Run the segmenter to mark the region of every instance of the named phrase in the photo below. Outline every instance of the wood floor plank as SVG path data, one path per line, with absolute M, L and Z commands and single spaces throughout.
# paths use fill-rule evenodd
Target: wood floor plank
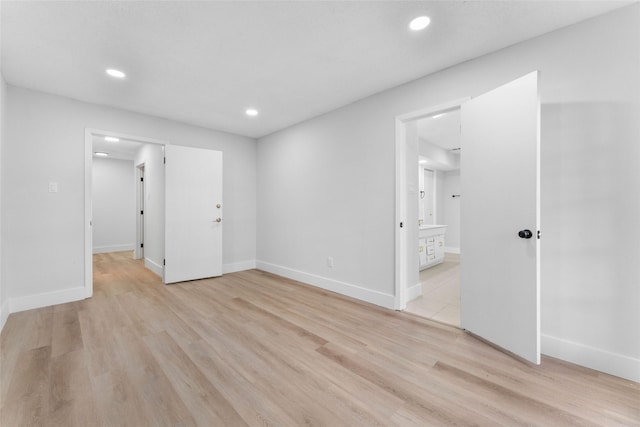
M 193 426 L 197 424 L 191 413 L 163 371 L 161 366 L 153 355 L 151 349 L 147 346 L 142 337 L 138 337 L 132 329 L 124 328 L 117 334 L 116 339 L 119 353 L 126 355 L 127 362 L 124 368 L 127 374 L 131 379 L 133 385 L 140 395 L 151 416 L 149 423 L 158 426 Z
M 11 317 L 12 321 L 7 323 L 0 337 L 0 402 L 7 400 L 7 394 L 15 368 L 21 353 L 25 351 L 37 348 L 50 346 L 52 337 L 52 321 L 53 311 L 52 307 L 48 307 L 24 312 L 14 313 Z
M 217 347 L 204 341 L 191 344 L 186 350 L 190 357 L 201 370 L 211 383 L 216 384 L 227 399 L 233 403 L 236 409 L 248 425 L 257 426 L 291 426 L 296 425 L 294 420 L 278 405 L 268 396 L 263 396 L 257 392 L 254 383 L 242 374 L 237 365 L 233 360 L 220 354 Z
M 54 357 L 83 348 L 82 334 L 77 310 L 73 307 L 68 309 L 54 311 L 53 315 L 52 344 L 52 357 Z
M 128 252 L 94 255 L 94 297 L 83 301 L 11 314 L 0 338 L 0 425 L 5 426 L 301 426 L 441 426 L 445 425 L 512 426 L 640 426 L 640 384 L 547 357 L 537 366 L 512 358 L 460 330 L 408 314 L 391 311 L 261 271 L 249 270 L 214 278 L 166 286 Z
M 411 382 L 400 380 L 392 373 L 363 359 L 353 355 L 346 354 L 333 346 L 325 345 L 316 350 L 321 354 L 360 376 L 372 382 L 381 388 L 397 396 L 405 402 L 406 407 L 424 417 L 425 421 L 432 424 L 457 425 L 490 425 L 494 422 L 485 415 L 471 411 L 467 406 L 461 407 L 438 395 L 438 393 L 419 386 Z
M 22 352 L 16 364 L 9 389 L 0 414 L 0 424 L 12 426 L 45 425 L 50 412 L 49 397 L 49 382 L 51 366 L 51 346 L 45 346 Z
M 101 418 L 104 426 L 141 426 L 152 425 L 153 416 L 151 410 L 144 404 L 144 400 L 139 390 L 133 380 L 124 369 L 114 369 L 93 379 L 93 388 L 99 408 Z
M 188 356 L 166 332 L 162 332 L 144 338 L 152 353 L 158 361 L 164 372 L 171 381 L 175 389 L 190 410 L 199 425 L 226 425 L 241 426 L 246 424 L 233 406 L 202 373 Z
M 226 350 L 233 347 L 234 357 L 243 358 L 248 356 L 247 348 L 256 349 L 260 359 L 247 360 L 242 364 L 251 367 L 245 374 L 257 386 L 263 389 L 265 395 L 269 395 L 281 403 L 296 422 L 295 426 L 315 420 L 312 424 L 323 424 L 322 420 L 330 413 L 336 425 L 385 425 L 386 418 L 377 416 L 379 411 L 363 410 L 364 405 L 352 396 L 346 400 L 343 390 L 333 387 L 341 381 L 332 382 L 335 367 L 325 363 L 313 349 L 326 341 L 318 342 L 294 329 L 265 327 L 266 322 L 260 322 L 259 312 L 246 312 L 248 320 L 237 324 L 230 324 L 221 319 L 220 323 L 229 331 L 226 335 L 235 337 L 233 341 L 224 342 Z M 387 408 L 393 404 L 394 397 L 387 394 L 384 404 Z M 296 395 L 299 405 L 293 406 L 289 405 L 290 395 Z M 376 398 L 369 398 L 369 405 L 376 402 Z M 213 342 L 219 342 L 225 339 L 223 335 Z M 363 390 L 358 390 L 356 395 L 361 396 Z M 287 378 L 287 382 L 282 382 L 280 378 Z M 297 406 L 305 409 L 302 413 Z M 245 343 L 237 347 L 236 343 Z M 250 318 L 258 313 L 258 317 Z M 378 395 L 384 394 L 377 390 Z
M 75 351 L 65 353 L 53 359 L 51 369 L 49 385 L 49 402 L 50 414 L 49 419 L 51 425 L 82 426 L 102 424 L 92 387 L 85 359 L 85 352 L 82 348 Z

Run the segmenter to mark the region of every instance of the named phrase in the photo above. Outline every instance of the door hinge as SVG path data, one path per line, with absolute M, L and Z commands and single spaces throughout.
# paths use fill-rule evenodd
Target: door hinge
M 166 164 L 166 157 L 163 158 L 163 163 Z
M 401 227 L 399 228 L 403 228 L 403 222 L 400 222 L 399 226 Z
M 144 244 L 142 242 L 140 245 L 140 248 L 144 248 Z
M 142 178 L 141 176 L 140 181 L 143 182 L 144 180 L 143 176 Z
M 143 209 L 142 211 L 141 209 L 140 214 L 143 215 L 144 213 Z
M 163 259 L 163 266 L 166 266 L 166 259 Z
M 541 237 L 541 233 L 539 229 L 537 232 L 537 239 L 540 239 Z

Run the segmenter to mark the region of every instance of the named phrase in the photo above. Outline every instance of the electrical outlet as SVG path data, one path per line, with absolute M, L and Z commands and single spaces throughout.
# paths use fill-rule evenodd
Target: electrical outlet
M 329 268 L 333 268 L 334 266 L 334 258 L 332 257 L 327 257 L 327 265 Z

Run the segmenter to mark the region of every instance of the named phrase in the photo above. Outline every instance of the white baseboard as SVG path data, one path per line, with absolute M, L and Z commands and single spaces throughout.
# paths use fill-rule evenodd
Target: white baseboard
M 10 313 L 10 306 L 9 299 L 6 299 L 2 305 L 0 307 L 0 334 L 5 325 Z
M 226 274 L 241 271 L 252 269 L 256 269 L 256 260 L 247 260 L 238 262 L 223 264 L 223 274 Z
M 412 286 L 407 289 L 407 302 L 409 302 L 421 296 L 422 296 L 422 287 L 421 283 L 417 283 L 416 285 Z
M 638 359 L 563 339 L 543 334 L 541 337 L 541 348 L 543 354 L 569 362 L 633 381 L 640 382 L 640 359 Z
M 395 296 L 364 288 L 360 286 L 339 281 L 273 264 L 261 261 L 256 261 L 256 268 L 265 271 L 308 284 L 327 290 L 390 309 L 394 309 Z
M 144 259 L 144 263 L 145 267 L 152 271 L 156 274 L 162 278 L 164 277 L 163 272 L 163 266 L 145 257 Z
M 124 251 L 131 250 L 135 250 L 135 243 L 128 244 L 113 245 L 101 246 L 93 246 L 93 254 L 104 253 Z
M 448 253 L 460 254 L 460 248 L 458 247 L 445 247 L 445 252 Z
M 38 308 L 59 304 L 82 300 L 86 298 L 84 285 L 83 286 L 63 290 L 13 298 L 9 299 L 10 312 L 13 313 Z

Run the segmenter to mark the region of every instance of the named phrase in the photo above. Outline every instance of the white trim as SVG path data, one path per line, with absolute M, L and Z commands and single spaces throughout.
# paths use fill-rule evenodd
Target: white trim
M 406 124 L 413 121 L 429 116 L 450 111 L 458 108 L 472 98 L 465 97 L 453 101 L 396 116 L 395 121 L 395 152 L 396 174 L 396 213 L 394 226 L 395 230 L 395 285 L 394 306 L 395 310 L 405 310 L 407 301 L 407 289 L 409 285 L 407 281 L 408 256 L 406 247 L 407 237 L 406 228 L 399 228 L 400 222 L 406 222 L 407 195 L 406 164 Z
M 138 260 L 143 258 L 144 252 L 142 247 L 143 243 L 144 229 L 143 231 L 144 223 L 141 213 L 140 212 L 144 210 L 144 204 L 142 200 L 143 194 L 144 192 L 139 182 L 144 175 L 145 162 L 139 164 L 135 166 L 136 176 L 135 186 L 136 188 L 136 242 L 134 246 L 134 259 Z M 142 186 L 145 186 L 144 180 Z
M 108 135 L 124 139 L 133 140 L 138 142 L 162 145 L 169 145 L 170 141 L 161 140 L 153 138 L 143 137 L 92 128 L 85 128 L 85 169 L 84 184 L 85 240 L 85 244 L 84 251 L 85 255 L 84 268 L 85 272 L 84 279 L 84 297 L 89 299 L 93 294 L 93 247 L 92 224 L 92 155 L 92 135 Z M 154 268 L 149 267 L 145 258 L 145 266 L 155 272 Z
M 541 350 L 543 354 L 569 362 L 633 381 L 640 382 L 640 359 L 631 357 L 563 339 L 543 334 L 541 335 L 542 345 Z
M 396 140 L 395 142 L 396 182 L 396 192 L 395 196 L 396 204 L 395 225 L 395 285 L 394 283 L 395 292 L 394 309 L 403 311 L 406 307 L 406 297 L 405 292 L 408 285 L 407 280 L 407 266 L 406 241 L 407 237 L 406 228 L 400 227 L 400 223 L 406 222 L 406 195 L 407 191 L 406 174 L 406 127 L 402 120 L 396 116 L 395 125 Z
M 84 250 L 85 254 L 85 258 L 84 273 L 85 271 L 84 285 L 85 297 L 88 298 L 93 295 L 93 246 L 92 223 L 92 152 L 93 145 L 92 142 L 92 130 L 85 127 L 85 165 L 84 206 L 85 216 L 84 220 L 85 226 L 85 245 Z
M 169 145 L 170 142 L 166 140 L 162 140 L 155 138 L 146 137 L 138 136 L 130 134 L 121 133 L 93 128 L 86 128 L 86 131 L 89 131 L 91 135 L 104 136 L 112 136 L 117 138 L 130 140 L 142 143 L 156 144 L 163 145 Z
M 247 260 L 231 263 L 227 263 L 222 265 L 223 273 L 224 274 L 232 273 L 246 270 L 255 269 L 256 267 L 256 260 Z
M 145 267 L 153 272 L 162 278 L 164 277 L 163 274 L 164 270 L 163 266 L 145 257 L 144 259 L 144 263 Z
M 296 270 L 258 260 L 256 263 L 256 268 L 291 279 L 360 300 L 390 309 L 393 309 L 395 300 L 393 295 L 383 293 L 364 288 L 360 286 Z
M 0 333 L 1 333 L 3 329 L 10 314 L 10 302 L 8 298 L 0 307 Z
M 460 254 L 461 252 L 459 247 L 445 247 L 445 253 L 447 253 Z
M 130 251 L 128 250 L 134 251 L 135 247 L 135 243 L 130 243 L 128 244 L 112 245 L 93 247 L 93 254 L 104 253 L 124 251 Z
M 85 287 L 83 286 L 63 290 L 32 295 L 13 298 L 10 298 L 9 303 L 11 313 L 66 303 L 85 299 Z
M 422 290 L 422 285 L 421 283 L 417 283 L 407 289 L 407 302 L 409 302 L 421 296 L 422 296 L 423 291 Z

